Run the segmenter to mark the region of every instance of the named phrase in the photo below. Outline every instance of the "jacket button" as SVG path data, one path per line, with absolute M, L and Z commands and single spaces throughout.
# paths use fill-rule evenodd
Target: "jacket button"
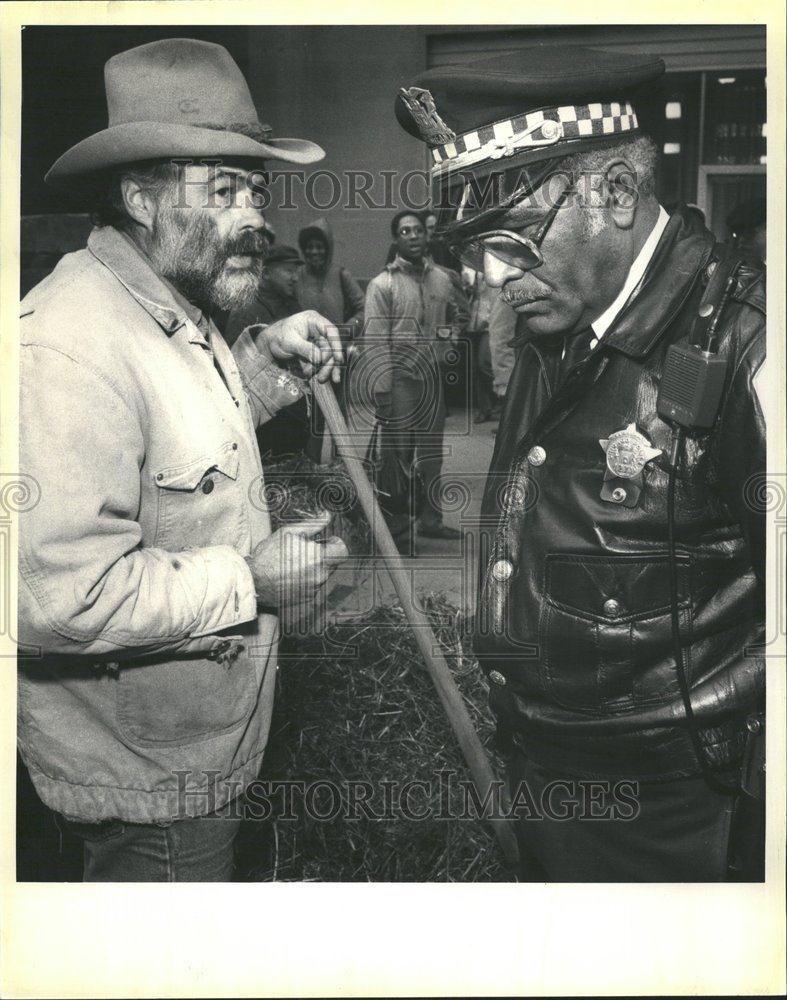
M 546 461 L 546 453 L 544 448 L 540 446 L 534 446 L 528 453 L 527 459 L 530 464 L 534 466 L 540 466 Z
M 202 484 L 202 492 L 205 494 L 210 494 L 214 488 L 214 484 L 213 480 L 209 478 Z
M 506 683 L 506 677 L 496 670 L 492 670 L 489 674 L 490 681 L 499 686 L 504 686 Z
M 238 445 L 235 441 L 233 444 L 232 442 L 232 450 L 234 451 L 238 449 Z
M 501 582 L 505 582 L 512 576 L 514 567 L 510 561 L 506 560 L 498 560 L 493 565 L 491 569 L 491 574 L 496 581 Z
M 746 719 L 746 729 L 753 735 L 758 735 L 762 728 L 762 725 L 759 719 L 755 716 L 751 716 Z
M 605 614 L 609 617 L 616 617 L 620 614 L 621 606 L 617 600 L 613 599 L 609 599 L 604 602 L 603 609 Z

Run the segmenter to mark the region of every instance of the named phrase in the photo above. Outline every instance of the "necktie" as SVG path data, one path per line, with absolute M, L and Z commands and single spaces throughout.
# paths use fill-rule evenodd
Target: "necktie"
M 567 374 L 590 354 L 592 341 L 596 338 L 593 329 L 589 327 L 565 340 L 565 348 L 558 375 L 558 386 L 562 386 L 565 381 Z

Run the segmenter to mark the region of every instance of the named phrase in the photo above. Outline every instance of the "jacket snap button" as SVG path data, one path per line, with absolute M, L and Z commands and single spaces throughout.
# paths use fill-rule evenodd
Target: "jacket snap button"
M 499 686 L 504 686 L 506 683 L 506 677 L 496 670 L 492 670 L 489 674 L 490 681 Z
M 618 616 L 621 610 L 621 605 L 616 599 L 609 599 L 604 602 L 603 609 L 605 614 L 610 617 L 614 617 Z
M 749 732 L 753 735 L 757 735 L 761 730 L 762 726 L 760 720 L 753 716 L 746 719 L 746 727 Z
M 511 562 L 507 560 L 499 560 L 492 565 L 491 572 L 493 578 L 499 582 L 503 582 L 509 579 L 513 573 L 513 566 Z
M 612 492 L 611 497 L 612 500 L 617 503 L 621 503 L 625 501 L 627 496 L 626 490 L 620 487 L 616 487 Z
M 207 479 L 202 485 L 202 492 L 205 494 L 210 494 L 214 488 L 214 483 L 212 479 Z
M 163 473 L 158 473 L 156 476 L 156 480 L 159 481 L 163 480 L 164 476 L 163 477 Z
M 234 451 L 238 449 L 238 445 L 237 443 L 233 443 L 232 446 L 232 450 Z
M 529 463 L 534 466 L 540 466 L 546 461 L 546 453 L 544 448 L 540 446 L 535 446 L 529 450 L 527 458 Z

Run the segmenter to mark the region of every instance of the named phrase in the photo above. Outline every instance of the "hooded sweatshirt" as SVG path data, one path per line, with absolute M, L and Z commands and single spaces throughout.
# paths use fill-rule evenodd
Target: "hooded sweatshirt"
M 327 251 L 327 267 L 324 276 L 311 275 L 307 267 L 302 269 L 296 292 L 301 309 L 313 309 L 337 325 L 350 326 L 350 338 L 354 337 L 362 328 L 364 313 L 364 294 L 359 285 L 347 269 L 334 263 L 333 258 L 334 243 L 331 228 L 325 219 L 319 219 L 300 231 L 297 242 L 303 254 L 308 241 L 316 236 L 324 241 Z

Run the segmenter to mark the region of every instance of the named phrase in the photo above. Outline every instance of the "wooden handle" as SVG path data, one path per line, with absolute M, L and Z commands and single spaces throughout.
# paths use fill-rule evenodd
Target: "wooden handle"
M 319 382 L 314 378 L 311 383 L 315 398 L 322 411 L 336 448 L 356 489 L 359 501 L 370 524 L 378 549 L 386 558 L 386 566 L 404 611 L 472 777 L 473 782 L 483 802 L 496 779 L 462 697 L 440 648 L 428 617 L 416 606 L 409 576 L 403 566 L 401 557 L 377 502 L 374 490 L 367 477 L 365 467 L 355 451 L 346 423 L 335 396 L 330 382 Z M 501 818 L 490 818 L 494 831 L 506 859 L 512 866 L 518 863 L 518 846 L 511 822 Z

